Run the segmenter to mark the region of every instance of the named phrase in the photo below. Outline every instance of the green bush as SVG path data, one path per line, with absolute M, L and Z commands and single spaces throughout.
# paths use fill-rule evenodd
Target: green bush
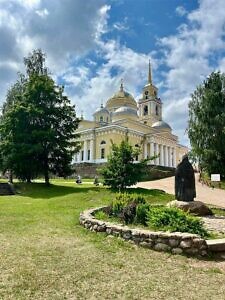
M 182 232 L 186 232 L 190 233 L 197 234 L 203 237 L 207 237 L 208 235 L 207 231 L 205 230 L 203 226 L 203 222 L 199 219 L 186 213 L 181 210 L 177 208 L 155 207 L 151 207 L 149 211 L 147 213 L 147 222 L 148 226 L 154 229 L 161 230 L 167 230 L 173 232 L 177 231 Z
M 134 221 L 134 219 L 136 215 L 136 206 L 140 204 L 144 204 L 145 202 L 145 198 L 139 195 L 123 193 L 119 193 L 118 195 L 117 193 L 116 199 L 112 202 L 110 206 L 105 209 L 104 208 L 104 212 L 108 214 L 110 216 L 119 217 L 121 221 L 127 224 L 135 222 Z
M 127 206 L 128 206 L 132 203 L 133 203 L 135 207 L 139 204 L 143 204 L 146 202 L 144 197 L 143 197 L 139 195 L 123 193 L 120 193 L 116 195 L 116 199 L 114 200 L 110 206 L 111 208 L 111 214 L 115 216 L 119 216 Z
M 141 204 L 137 205 L 136 210 L 136 212 L 135 223 L 144 225 L 145 227 L 147 224 L 147 220 L 148 212 L 150 209 L 150 205 L 145 203 L 146 204 Z

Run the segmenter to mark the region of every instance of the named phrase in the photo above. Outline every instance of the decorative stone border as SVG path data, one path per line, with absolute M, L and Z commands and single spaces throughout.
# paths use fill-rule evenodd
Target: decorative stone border
M 128 240 L 143 247 L 153 249 L 159 251 L 164 251 L 171 252 L 174 254 L 180 254 L 197 255 L 204 256 L 208 254 L 208 248 L 206 240 L 195 234 L 184 233 L 176 232 L 171 233 L 167 232 L 156 232 L 147 230 L 137 229 L 132 229 L 124 225 L 101 221 L 97 219 L 92 215 L 106 207 L 102 207 L 91 209 L 85 211 L 80 214 L 80 224 L 86 228 L 92 231 L 99 232 L 104 232 L 109 235 L 123 238 L 124 240 Z

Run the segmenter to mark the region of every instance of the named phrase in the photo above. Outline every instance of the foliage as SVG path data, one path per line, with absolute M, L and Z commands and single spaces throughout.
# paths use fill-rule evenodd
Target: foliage
M 99 220 L 108 220 L 108 216 L 107 213 L 103 212 L 105 211 L 99 210 L 101 211 L 97 211 L 95 214 L 95 218 Z
M 198 234 L 203 237 L 207 237 L 208 235 L 207 231 L 203 228 L 203 222 L 199 218 L 192 216 L 185 212 L 177 208 L 157 207 L 151 207 L 147 214 L 147 223 L 149 227 L 159 230 L 166 230 L 174 232 L 178 231 L 181 232 L 186 232 L 196 234 Z
M 118 193 L 120 194 L 117 194 L 115 199 L 108 208 L 103 211 L 108 214 L 115 217 L 119 217 L 122 221 L 128 224 L 133 222 L 136 215 L 136 209 L 137 205 L 146 203 L 145 202 L 145 198 L 139 195 L 123 193 Z
M 122 189 L 126 189 L 126 187 L 131 186 L 135 184 L 140 180 L 142 176 L 145 171 L 147 160 L 143 160 L 139 163 L 135 162 L 136 158 L 140 153 L 139 147 L 132 147 L 129 142 L 127 138 L 118 145 L 112 142 L 111 152 L 108 158 L 106 166 L 101 169 L 100 172 L 104 179 L 103 184 L 112 188 L 121 190 Z
M 35 50 L 31 55 L 24 59 L 27 70 L 26 76 L 21 76 L 21 79 L 9 90 L 3 112 L 0 124 L 0 152 L 4 169 L 12 169 L 16 176 L 21 179 L 29 182 L 39 174 L 44 175 L 46 184 L 49 184 L 49 172 L 61 176 L 66 176 L 72 173 L 71 164 L 73 155 L 78 151 L 79 146 L 76 140 L 77 135 L 75 133 L 79 122 L 76 116 L 75 107 L 70 104 L 70 100 L 63 94 L 63 87 L 56 86 L 55 82 L 49 75 L 45 66 L 45 55 L 39 50 Z
M 209 175 L 212 173 L 220 173 L 225 178 L 225 88 L 225 75 L 218 72 L 213 72 L 204 82 L 202 85 L 198 86 L 192 95 L 192 98 L 189 104 L 189 114 L 188 133 L 192 148 L 192 154 L 197 159 L 202 170 L 206 171 Z
M 150 205 L 147 203 L 143 204 L 141 204 L 137 205 L 136 210 L 135 223 L 145 225 L 143 226 L 147 226 L 147 220 L 148 212 L 150 209 Z

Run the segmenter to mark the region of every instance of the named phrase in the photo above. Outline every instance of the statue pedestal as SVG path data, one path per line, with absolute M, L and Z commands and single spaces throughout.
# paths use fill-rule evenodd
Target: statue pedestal
M 200 201 L 195 201 L 187 202 L 175 200 L 170 202 L 166 205 L 169 207 L 176 207 L 190 213 L 198 216 L 213 215 L 213 214 L 210 208 L 209 209 L 207 205 Z

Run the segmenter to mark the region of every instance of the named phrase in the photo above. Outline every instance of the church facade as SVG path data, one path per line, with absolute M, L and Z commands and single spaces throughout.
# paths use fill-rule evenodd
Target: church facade
M 151 164 L 175 168 L 184 154 L 188 152 L 188 148 L 179 144 L 177 136 L 173 134 L 171 126 L 162 120 L 162 102 L 158 95 L 158 90 L 152 81 L 151 66 L 149 62 L 148 80 L 147 84 L 143 87 L 142 96 L 137 102 L 131 94 L 125 91 L 122 82 L 118 92 L 108 99 L 105 105 L 97 109 L 93 115 L 93 121 L 82 119 L 77 130 L 80 136 L 81 147 L 80 152 L 76 154 L 74 163 L 102 163 L 106 162 L 111 149 L 111 141 L 117 144 L 127 137 L 131 145 L 140 149 L 140 154 L 136 159 L 137 161 L 157 155 L 159 156 L 149 163 Z

